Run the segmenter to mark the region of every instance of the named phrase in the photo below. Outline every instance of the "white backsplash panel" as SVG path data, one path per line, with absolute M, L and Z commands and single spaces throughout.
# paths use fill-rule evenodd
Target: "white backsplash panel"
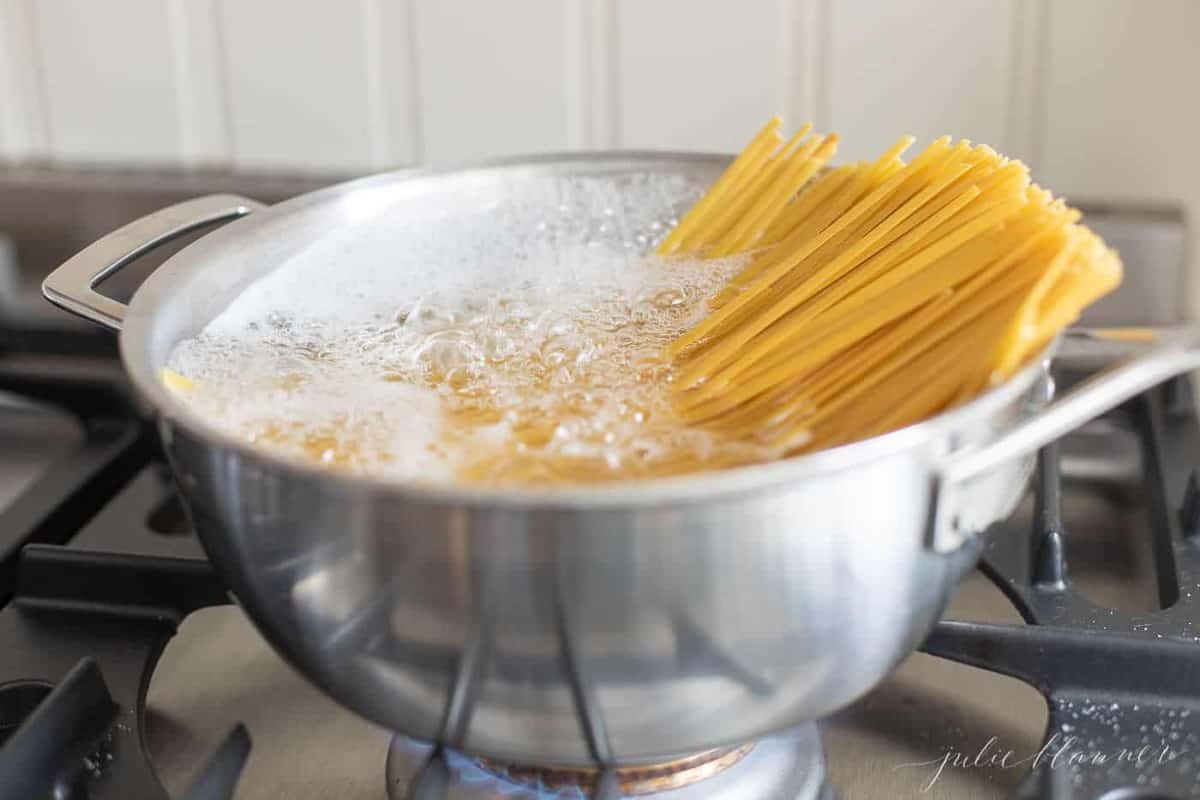
M 34 10 L 32 0 L 0 0 L 0 164 L 7 160 L 19 162 L 46 158 L 48 151 L 48 131 L 46 118 L 45 97 L 41 82 L 42 72 L 36 65 L 39 59 Z
M 229 113 L 226 76 L 223 68 L 224 40 L 216 0 L 167 0 L 168 23 L 173 53 L 173 66 L 178 107 L 180 161 L 187 166 L 224 165 L 230 163 L 232 152 L 231 117 Z
M 619 0 L 616 4 L 615 49 L 618 144 L 630 148 L 731 152 L 740 149 L 769 116 L 781 110 L 781 73 L 777 66 L 780 0 L 742 0 L 736 3 L 697 3 L 690 0 Z
M 40 71 L 50 153 L 56 160 L 94 162 L 176 161 L 181 157 L 179 117 L 167 4 L 159 0 L 106 0 L 98 3 L 75 0 L 38 0 L 32 3 L 35 65 Z
M 562 150 L 567 148 L 567 19 L 563 0 L 510 0 L 480 3 L 475 0 L 415 0 L 415 37 L 419 107 L 417 116 L 423 160 L 434 163 L 527 152 Z
M 1193 210 L 1200 210 L 1200 105 L 1196 100 L 1196 79 L 1200 74 L 1200 50 L 1195 42 L 1200 31 L 1200 3 L 1193 0 L 1159 0 L 1137 4 L 1121 0 L 1053 0 L 1049 22 L 1048 68 L 1045 73 L 1044 102 L 1045 127 L 1039 168 L 1047 183 L 1067 194 L 1131 200 L 1184 200 Z
M 363 2 L 293 2 L 289 0 L 222 0 L 218 4 L 225 49 L 233 164 L 238 166 L 326 168 L 355 171 L 370 163 L 368 68 Z
M 806 120 L 843 135 L 842 160 L 870 156 L 906 132 L 927 140 L 944 133 L 988 143 L 1031 164 L 1038 180 L 1073 198 L 1183 204 L 1188 219 L 1200 218 L 1200 107 L 1192 101 L 1194 76 L 1200 74 L 1199 0 L 750 0 L 704 3 L 677 0 L 186 0 L 0 0 L 0 162 L 204 166 L 346 174 L 509 154 L 610 147 L 734 151 L 771 113 L 783 113 L 790 128 Z M 1184 306 L 1200 312 L 1200 287 L 1191 288 Z M 1200 272 L 1200 252 L 1190 247 L 1190 272 Z
M 1013 0 L 909 0 L 899 4 L 873 0 L 841 0 L 831 5 L 829 84 L 831 126 L 845 136 L 839 154 L 848 159 L 871 158 L 884 150 L 905 132 L 917 136 L 919 145 L 944 134 L 986 143 L 1008 151 L 1006 137 L 1010 108 L 1011 47 L 1015 15 Z
M 1200 109 L 1196 102 L 1196 76 L 1200 74 L 1200 50 L 1195 43 L 1200 27 L 1200 3 L 1195 0 L 1157 0 L 1137 3 L 1124 0 L 1052 0 L 1048 13 L 1046 59 L 1041 97 L 1042 134 L 1035 164 L 1039 178 L 1067 198 L 1181 204 L 1194 242 L 1200 214 Z M 1180 305 L 1191 318 L 1200 318 L 1200 251 L 1191 243 Z

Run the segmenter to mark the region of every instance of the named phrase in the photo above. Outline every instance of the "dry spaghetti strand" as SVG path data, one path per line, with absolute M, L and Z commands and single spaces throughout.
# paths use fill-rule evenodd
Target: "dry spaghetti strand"
M 1079 213 L 1030 182 L 1027 168 L 982 145 L 938 139 L 907 163 L 901 157 L 914 140 L 905 136 L 876 161 L 823 169 L 834 154 L 837 136 L 809 135 L 810 125 L 784 145 L 772 119 L 658 251 L 716 257 L 751 251 L 753 258 L 709 303 L 712 312 L 666 347 L 673 362 L 675 406 L 684 420 L 803 451 L 848 442 L 906 425 L 969 398 L 1018 371 L 1093 302 L 1120 284 L 1122 269 L 1119 257 L 1079 221 Z

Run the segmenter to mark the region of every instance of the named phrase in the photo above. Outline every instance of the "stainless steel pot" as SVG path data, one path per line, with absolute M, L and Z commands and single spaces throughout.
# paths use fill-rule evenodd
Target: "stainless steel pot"
M 515 762 L 642 762 L 745 740 L 830 713 L 865 693 L 921 641 L 943 610 L 958 578 L 976 562 L 978 532 L 1009 512 L 1024 488 L 1034 449 L 1157 382 L 1200 365 L 1200 335 L 1192 328 L 1161 333 L 1152 346 L 1052 403 L 1044 360 L 963 407 L 884 436 L 787 461 L 689 477 L 595 488 L 503 490 L 405 485 L 333 474 L 266 454 L 188 415 L 159 382 L 158 373 L 176 342 L 198 332 L 247 285 L 327 234 L 386 206 L 389 225 L 403 226 L 406 210 L 434 205 L 451 215 L 485 195 L 502 204 L 512 187 L 585 175 L 620 181 L 640 173 L 673 175 L 692 187 L 706 186 L 726 162 L 725 157 L 627 153 L 576 155 L 493 163 L 466 170 L 397 172 L 346 183 L 268 208 L 232 195 L 205 197 L 165 209 L 109 235 L 61 266 L 43 285 L 51 302 L 120 332 L 121 358 L 139 394 L 156 410 L 161 434 L 194 526 L 213 561 L 261 632 L 293 665 L 347 706 L 398 732 Z M 165 240 L 228 218 L 237 220 L 197 240 L 159 267 L 126 306 L 96 293 L 97 282 Z

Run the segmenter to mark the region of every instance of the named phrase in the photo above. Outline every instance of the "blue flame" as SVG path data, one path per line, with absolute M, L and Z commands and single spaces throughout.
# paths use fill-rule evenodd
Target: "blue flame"
M 582 787 L 576 786 L 557 791 L 542 784 L 540 778 L 536 788 L 519 784 L 487 770 L 472 759 L 460 753 L 448 750 L 445 754 L 447 767 L 459 782 L 466 785 L 490 784 L 497 793 L 515 800 L 588 800 L 587 795 Z

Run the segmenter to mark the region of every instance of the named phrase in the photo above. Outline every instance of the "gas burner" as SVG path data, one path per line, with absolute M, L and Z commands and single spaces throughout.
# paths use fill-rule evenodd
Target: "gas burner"
M 454 750 L 439 750 L 429 744 L 398 736 L 392 739 L 387 762 L 388 797 L 392 800 L 550 800 L 557 798 L 627 798 L 675 800 L 831 800 L 834 794 L 825 780 L 825 767 L 819 733 L 813 724 L 736 747 L 721 749 L 661 763 L 614 768 L 609 786 L 602 786 L 606 773 L 598 768 L 517 766 L 471 757 Z

